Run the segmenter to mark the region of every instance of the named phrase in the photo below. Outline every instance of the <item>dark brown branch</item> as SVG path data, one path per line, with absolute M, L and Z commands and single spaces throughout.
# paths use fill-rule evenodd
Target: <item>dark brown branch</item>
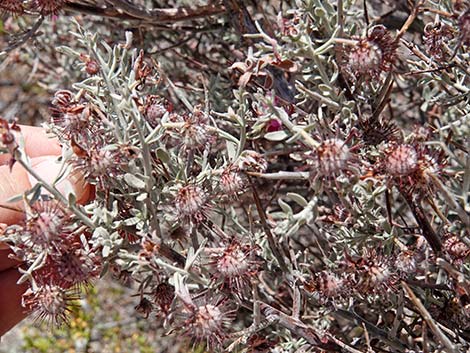
M 450 340 L 443 332 L 422 303 L 409 286 L 404 282 L 401 283 L 406 293 L 420 313 L 423 318 L 429 326 L 437 339 L 446 347 L 446 352 L 454 353 L 458 352 Z
M 442 244 L 441 240 L 432 227 L 425 214 L 425 212 L 422 207 L 418 202 L 414 201 L 412 195 L 406 191 L 402 191 L 402 194 L 411 210 L 422 232 L 422 234 L 429 244 L 435 253 L 440 253 L 442 249 Z
M 275 321 L 281 326 L 285 328 L 294 334 L 305 339 L 309 344 L 316 346 L 328 351 L 336 352 L 340 352 L 340 347 L 335 343 L 331 341 L 323 342 L 320 337 L 318 333 L 315 332 L 313 328 L 304 323 L 298 319 L 289 316 L 265 303 L 260 303 L 260 308 L 263 314 L 270 320 Z
M 285 274 L 289 272 L 289 271 L 283 256 L 280 250 L 277 245 L 273 235 L 267 222 L 265 213 L 261 203 L 261 201 L 257 192 L 254 184 L 250 176 L 248 176 L 251 187 L 253 192 L 253 196 L 258 213 L 264 230 L 266 234 L 271 251 L 278 261 L 279 265 Z
M 397 32 L 396 40 L 398 41 L 408 30 L 415 20 L 422 9 L 422 5 L 424 5 L 425 1 L 423 0 L 419 0 L 412 9 L 410 14 L 398 33 Z
M 156 24 L 173 23 L 201 18 L 207 17 L 224 13 L 226 10 L 222 3 L 211 4 L 191 9 L 181 7 L 168 9 L 147 9 L 135 6 L 131 3 L 124 0 L 107 0 L 108 7 L 95 6 L 91 6 L 73 2 L 66 3 L 65 9 L 98 16 L 140 21 L 152 24 Z
M 171 22 L 171 23 L 190 20 L 207 17 L 220 14 L 225 13 L 226 9 L 221 2 L 214 4 L 209 4 L 204 6 L 200 6 L 194 9 L 180 8 L 144 10 L 140 9 L 136 10 L 138 8 L 124 0 L 112 0 L 112 2 L 117 3 L 122 10 L 125 5 L 127 11 L 131 6 L 135 17 L 145 16 L 143 19 L 150 22 Z
M 377 100 L 377 105 L 372 115 L 372 121 L 376 121 L 389 101 L 390 101 L 390 96 L 392 92 L 394 82 L 393 77 L 393 72 L 391 71 L 388 75 L 384 84 L 381 90 Z
M 171 263 L 177 263 L 180 267 L 184 267 L 187 258 L 180 254 L 172 248 L 161 241 L 156 245 L 156 249 L 159 255 L 171 261 Z M 121 229 L 135 236 L 140 237 L 135 227 L 129 226 L 123 226 Z
M 9 46 L 2 51 L 3 53 L 8 52 L 21 46 L 34 36 L 40 27 L 44 20 L 44 17 L 41 16 L 36 22 L 31 29 L 24 33 L 22 37 L 18 39 Z
M 388 344 L 393 347 L 399 351 L 404 351 L 405 347 L 402 342 L 394 338 L 390 338 L 388 332 L 387 332 L 366 320 L 354 312 L 342 309 L 338 309 L 333 313 L 352 321 L 355 321 L 364 325 L 370 334 L 376 337 L 378 337 L 384 342 Z
M 452 290 L 448 285 L 444 284 L 426 283 L 422 281 L 408 279 L 407 278 L 406 283 L 417 287 L 424 288 L 432 289 L 437 290 L 441 290 L 450 291 Z

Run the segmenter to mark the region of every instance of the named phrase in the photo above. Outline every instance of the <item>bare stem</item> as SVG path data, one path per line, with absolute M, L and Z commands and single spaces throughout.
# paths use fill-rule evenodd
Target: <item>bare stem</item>
M 276 320 L 279 325 L 287 329 L 293 333 L 305 339 L 309 343 L 315 346 L 330 350 L 339 351 L 337 344 L 335 342 L 331 342 L 323 343 L 318 333 L 311 327 L 307 325 L 300 320 L 287 315 L 280 311 L 265 303 L 260 303 L 261 310 L 265 316 L 271 319 Z
M 423 318 L 429 326 L 438 340 L 446 347 L 448 352 L 453 353 L 457 353 L 457 350 L 452 343 L 448 337 L 444 334 L 422 303 L 417 297 L 408 285 L 404 282 L 401 283 L 407 294 L 413 303 L 421 314 Z
M 124 0 L 107 0 L 107 6 L 96 6 L 80 3 L 68 2 L 65 8 L 68 10 L 105 17 L 118 18 L 128 20 L 139 21 L 151 24 L 157 24 L 174 23 L 201 18 L 208 17 L 224 13 L 226 10 L 221 2 L 200 6 L 192 9 L 183 7 L 174 8 L 150 9 L 142 8 Z
M 282 270 L 286 274 L 290 272 L 284 259 L 284 257 L 278 247 L 273 235 L 267 222 L 265 213 L 260 201 L 259 196 L 256 190 L 256 187 L 249 176 L 249 180 L 252 188 L 253 194 L 254 199 L 262 225 L 267 237 L 270 248 L 273 254 L 276 258 Z
M 32 176 L 49 192 L 60 202 L 66 207 L 70 208 L 77 217 L 79 219 L 87 226 L 91 229 L 95 229 L 95 225 L 85 213 L 83 213 L 77 205 L 73 203 L 69 203 L 66 197 L 61 194 L 58 189 L 50 185 L 34 171 L 28 163 L 24 159 L 20 151 L 21 150 L 16 149 L 14 153 L 15 160 L 22 165 L 25 170 Z

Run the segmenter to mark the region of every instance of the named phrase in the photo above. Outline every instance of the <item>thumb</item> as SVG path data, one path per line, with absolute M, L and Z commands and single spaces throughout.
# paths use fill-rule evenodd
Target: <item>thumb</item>
M 24 206 L 22 201 L 15 203 L 7 203 L 6 201 L 12 197 L 23 193 L 28 190 L 37 183 L 37 180 L 33 177 L 19 164 L 16 162 L 11 171 L 8 166 L 0 166 L 0 223 L 12 224 L 17 222 L 24 218 L 23 210 Z M 92 193 L 91 186 L 85 182 L 83 176 L 79 173 L 73 172 L 67 178 L 56 185 L 57 189 L 63 193 L 73 187 L 78 203 L 86 203 L 91 197 Z M 44 156 L 31 159 L 31 167 L 45 182 L 52 183 L 60 173 L 61 165 L 56 162 L 58 156 Z

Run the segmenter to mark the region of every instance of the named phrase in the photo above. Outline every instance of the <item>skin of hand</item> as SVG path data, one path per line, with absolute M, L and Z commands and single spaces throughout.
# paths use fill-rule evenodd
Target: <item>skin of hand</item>
M 10 251 L 7 245 L 0 242 L 0 337 L 28 315 L 27 311 L 21 304 L 21 296 L 27 288 L 27 282 L 18 286 L 17 282 L 20 277 L 18 269 L 19 264 L 9 258 Z M 2 205 L 24 209 L 22 202 L 12 203 L 5 202 L 13 196 L 23 193 L 32 187 L 36 181 L 18 163 L 14 164 L 11 172 L 8 163 L 10 159 L 10 155 L 0 155 L 0 235 L 5 227 L 22 221 L 25 216 L 23 212 L 15 211 L 2 207 Z M 57 140 L 49 138 L 44 130 L 38 127 L 21 126 L 21 132 L 25 141 L 25 151 L 30 159 L 32 168 L 47 182 L 52 182 L 58 174 L 60 169 L 60 164 L 56 162 L 58 156 L 61 152 L 61 148 Z M 70 183 L 74 189 L 78 202 L 83 204 L 92 197 L 92 188 L 75 172 L 68 179 L 57 185 L 58 190 L 65 190 L 64 183 Z

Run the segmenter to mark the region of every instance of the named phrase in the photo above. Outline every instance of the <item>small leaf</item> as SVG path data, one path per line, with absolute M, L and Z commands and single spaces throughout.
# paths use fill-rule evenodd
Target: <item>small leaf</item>
M 69 192 L 67 196 L 68 204 L 69 206 L 76 205 L 77 201 L 76 199 L 76 195 L 72 192 L 70 192 L 70 194 Z
M 29 204 L 31 205 L 35 203 L 41 197 L 42 193 L 42 185 L 41 183 L 37 183 L 30 191 L 28 194 Z
M 386 186 L 382 186 L 377 188 L 373 191 L 371 196 L 374 198 L 375 198 L 379 195 L 383 193 L 387 190 L 387 187 Z
M 278 202 L 279 205 L 284 212 L 288 214 L 292 214 L 293 212 L 291 207 L 286 202 L 281 199 L 279 199 Z
M 296 233 L 299 229 L 300 228 L 298 223 L 296 223 L 287 231 L 286 236 L 289 237 Z
M 99 275 L 99 278 L 103 278 L 107 273 L 109 268 L 109 263 L 110 262 L 106 261 L 103 266 L 101 271 Z
M 129 173 L 127 173 L 124 175 L 124 179 L 129 186 L 139 189 L 145 189 L 146 185 L 146 183 L 142 180 L 138 178 L 134 175 Z
M 318 88 L 324 95 L 328 95 L 330 94 L 332 90 L 331 87 L 325 84 L 320 84 L 319 83 Z
M 315 17 L 316 16 L 321 18 L 325 18 L 327 15 L 324 9 L 319 7 L 316 7 L 314 10 Z
M 75 191 L 72 185 L 69 181 L 66 180 L 60 184 L 62 191 L 61 193 L 67 198 L 69 206 L 70 205 L 74 205 L 76 202 L 76 198 Z
M 105 228 L 101 227 L 97 227 L 94 231 L 93 233 L 93 237 L 95 238 L 102 239 L 106 239 L 109 237 L 109 233 L 108 232 Z
M 80 55 L 81 54 L 77 52 L 68 47 L 64 46 L 60 46 L 55 49 L 60 53 L 62 53 L 74 57 L 72 56 L 79 57 Z
M 105 259 L 106 258 L 110 255 L 110 251 L 111 249 L 109 245 L 107 244 L 106 243 L 103 247 L 102 251 L 102 255 Z
M 23 198 L 23 194 L 19 194 L 15 195 L 11 197 L 6 200 L 5 199 L 5 203 L 13 203 L 21 201 Z
M 296 193 L 287 193 L 287 195 L 286 196 L 299 205 L 303 207 L 306 207 L 308 204 L 307 200 L 302 196 Z
M 167 151 L 162 148 L 157 148 L 156 153 L 158 158 L 164 163 L 168 163 L 170 161 L 170 157 Z
M 230 141 L 227 141 L 226 143 L 227 153 L 230 161 L 233 161 L 237 156 L 236 157 L 237 149 L 237 145 L 234 143 Z
M 121 222 L 121 225 L 130 226 L 136 225 L 136 224 L 140 222 L 140 219 L 137 217 L 134 217 L 126 219 Z
M 141 202 L 145 201 L 148 197 L 148 194 L 146 193 L 142 193 L 140 194 L 136 197 L 136 201 Z
M 264 135 L 264 138 L 270 141 L 282 141 L 286 139 L 289 135 L 284 131 L 272 131 L 274 132 L 269 132 Z

